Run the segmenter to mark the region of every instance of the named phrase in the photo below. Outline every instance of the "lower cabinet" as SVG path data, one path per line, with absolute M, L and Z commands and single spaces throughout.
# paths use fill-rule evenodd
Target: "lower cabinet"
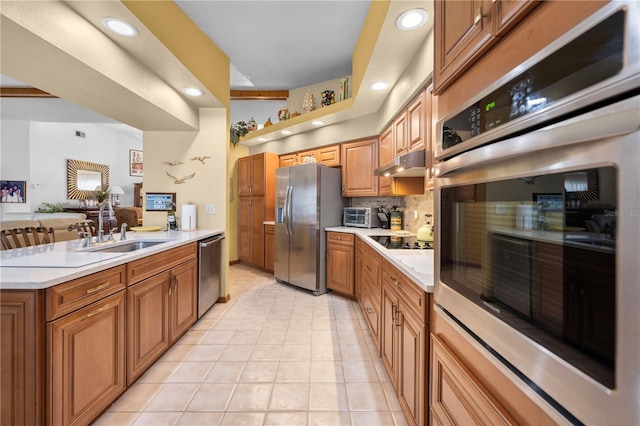
M 131 384 L 169 348 L 197 319 L 197 293 L 195 284 L 197 279 L 197 261 L 193 259 L 166 271 L 148 278 L 128 288 L 128 333 L 127 356 L 127 383 Z
M 49 323 L 47 327 L 47 352 L 48 390 L 47 394 L 48 422 L 52 425 L 84 425 L 89 423 L 106 408 L 126 389 L 125 366 L 125 290 L 115 294 Z
M 327 288 L 345 295 L 351 296 L 355 296 L 354 275 L 354 245 L 355 235 L 349 233 L 331 232 L 327 232 L 326 284 Z
M 506 425 L 517 424 L 506 411 L 491 395 L 439 337 L 431 334 L 431 345 L 432 349 L 430 373 L 431 381 L 430 404 L 430 419 L 432 425 L 449 425 L 453 424 L 468 425 L 477 424 Z
M 427 339 L 427 326 L 422 312 L 416 311 L 410 302 L 406 300 L 402 288 L 407 286 L 416 287 L 426 298 L 426 294 L 386 261 L 382 263 L 382 316 L 381 339 L 381 357 L 408 423 L 412 425 L 427 425 L 426 414 L 427 406 L 425 401 L 427 384 L 425 380 L 427 368 L 426 360 L 428 352 Z
M 380 351 L 381 306 L 381 294 L 380 271 L 382 260 L 381 256 L 373 249 L 364 244 L 362 248 L 362 256 L 361 260 L 362 264 L 361 281 L 360 285 L 362 289 L 362 299 L 360 305 L 365 315 L 364 316 L 376 348 Z

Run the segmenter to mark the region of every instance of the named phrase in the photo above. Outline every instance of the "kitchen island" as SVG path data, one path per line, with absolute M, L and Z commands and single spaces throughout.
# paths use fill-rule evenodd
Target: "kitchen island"
M 224 230 L 200 230 L 191 232 L 165 231 L 126 234 L 127 241 L 116 241 L 102 246 L 83 248 L 81 240 L 68 241 L 2 252 L 0 307 L 2 344 L 1 349 L 3 402 L 0 419 L 1 424 L 89 424 L 186 332 L 197 319 L 197 241 L 219 234 Z M 136 250 L 128 252 L 110 251 L 129 243 L 141 243 Z

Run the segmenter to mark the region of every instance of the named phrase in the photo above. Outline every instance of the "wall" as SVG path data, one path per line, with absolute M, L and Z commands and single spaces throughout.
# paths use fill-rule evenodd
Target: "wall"
M 43 202 L 54 203 L 65 202 L 70 206 L 78 206 L 78 200 L 67 200 L 67 159 L 81 160 L 108 165 L 110 170 L 110 186 L 121 186 L 126 194 L 120 196 L 121 206 L 133 206 L 133 183 L 142 181 L 142 178 L 129 176 L 129 149 L 142 149 L 142 132 L 125 125 L 74 123 L 52 123 L 2 119 L 2 142 L 1 147 L 2 165 L 1 178 L 5 180 L 27 180 L 27 199 L 25 204 L 2 204 L 2 212 L 27 212 L 37 210 Z M 85 132 L 85 139 L 75 136 L 76 131 Z
M 414 233 L 425 223 L 425 214 L 434 214 L 434 200 L 432 191 L 428 191 L 425 195 L 420 195 L 397 197 L 355 197 L 350 199 L 350 206 L 357 207 L 379 207 L 383 205 L 388 207 L 397 206 L 402 213 L 402 229 Z M 433 223 L 433 216 L 430 221 Z

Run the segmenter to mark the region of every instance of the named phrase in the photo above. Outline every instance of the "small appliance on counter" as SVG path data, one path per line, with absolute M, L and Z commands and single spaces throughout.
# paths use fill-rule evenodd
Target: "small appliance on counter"
M 343 226 L 348 227 L 375 228 L 379 226 L 379 218 L 374 212 L 375 208 L 369 207 L 345 207 L 343 210 Z

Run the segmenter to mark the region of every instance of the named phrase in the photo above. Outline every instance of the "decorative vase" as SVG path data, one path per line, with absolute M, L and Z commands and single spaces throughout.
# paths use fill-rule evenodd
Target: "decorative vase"
M 292 118 L 302 115 L 298 112 L 296 111 L 292 113 L 291 114 L 290 118 Z
M 334 91 L 330 90 L 326 90 L 320 93 L 322 97 L 321 101 L 321 105 L 322 107 L 331 105 L 331 104 L 335 103 L 335 95 Z
M 270 116 L 268 119 L 263 125 L 264 128 L 272 126 L 274 124 L 271 121 Z
M 290 115 L 288 109 L 289 108 L 283 107 L 279 109 L 278 113 L 278 117 L 280 121 L 284 121 L 288 119 L 289 119 Z
M 257 124 L 253 117 L 251 117 L 249 121 L 247 123 L 247 131 L 250 132 L 256 130 L 257 130 Z
M 315 98 L 310 88 L 305 94 L 303 98 L 303 108 L 305 112 L 309 112 L 314 110 L 315 108 Z

